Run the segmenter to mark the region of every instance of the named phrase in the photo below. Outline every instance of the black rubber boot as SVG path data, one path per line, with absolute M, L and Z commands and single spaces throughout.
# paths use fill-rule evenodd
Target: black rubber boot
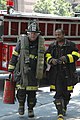
M 63 116 L 66 116 L 66 110 L 68 109 L 64 109 L 63 107 Z
M 29 109 L 28 107 L 28 117 L 30 117 L 30 118 L 34 117 L 34 113 L 33 109 Z
M 57 120 L 64 120 L 64 118 L 62 114 L 60 114 L 59 113 L 58 118 Z
M 18 108 L 19 115 L 24 115 L 25 108 L 24 107 L 24 103 L 19 103 L 19 110 Z
M 63 111 L 63 115 L 66 116 L 67 106 L 69 102 L 69 100 L 64 100 L 64 106 Z
M 63 113 L 64 104 L 64 100 L 62 99 L 56 99 L 54 102 L 55 105 L 58 113 L 58 120 L 64 120 Z
M 18 111 L 20 115 L 24 115 L 25 107 L 26 94 L 26 90 L 24 89 L 18 89 L 17 92 L 16 96 L 18 100 L 19 104 L 19 108 Z

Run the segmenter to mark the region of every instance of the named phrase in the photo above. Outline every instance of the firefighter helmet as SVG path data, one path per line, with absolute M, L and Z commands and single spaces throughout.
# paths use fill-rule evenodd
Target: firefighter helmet
M 39 26 L 37 22 L 35 21 L 34 21 L 30 23 L 28 27 L 27 32 L 33 32 L 40 33 L 39 28 Z

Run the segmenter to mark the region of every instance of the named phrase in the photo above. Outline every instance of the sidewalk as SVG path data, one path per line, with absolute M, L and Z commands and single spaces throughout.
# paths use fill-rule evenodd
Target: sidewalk
M 42 88 L 38 89 L 40 90 L 37 94 L 37 104 L 35 108 L 34 109 L 35 114 L 36 116 L 36 120 L 56 120 L 57 118 L 57 112 L 54 104 L 53 101 L 54 92 L 52 93 L 49 92 L 49 87 L 44 87 L 46 88 Z M 3 92 L 0 92 L 0 108 L 3 108 L 1 109 L 0 110 L 0 120 L 27 120 L 27 109 L 25 111 L 25 115 L 21 118 L 21 116 L 20 118 L 17 112 L 18 106 L 18 102 L 14 102 L 16 103 L 12 105 L 10 104 L 4 104 L 2 101 L 2 96 Z M 72 93 L 72 98 L 69 105 L 68 106 L 67 114 L 66 119 L 67 120 L 80 120 L 80 83 L 79 83 L 75 86 L 74 91 L 74 93 Z M 27 108 L 27 104 L 26 106 L 25 104 L 26 108 Z

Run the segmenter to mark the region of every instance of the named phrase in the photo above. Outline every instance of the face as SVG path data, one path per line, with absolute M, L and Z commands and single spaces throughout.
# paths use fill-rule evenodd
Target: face
M 30 40 L 31 41 L 35 41 L 39 34 L 39 33 L 32 32 L 28 32 L 28 36 Z
M 56 30 L 55 35 L 56 40 L 58 41 L 62 41 L 64 39 L 64 35 L 61 30 Z

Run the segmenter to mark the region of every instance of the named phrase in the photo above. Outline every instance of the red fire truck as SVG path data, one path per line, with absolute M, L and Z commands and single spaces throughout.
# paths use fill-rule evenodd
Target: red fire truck
M 30 20 L 37 19 L 38 21 L 41 33 L 44 36 L 45 40 L 45 45 L 47 48 L 49 44 L 54 41 L 55 37 L 54 35 L 54 31 L 58 28 L 61 28 L 65 30 L 65 37 L 70 40 L 76 43 L 77 46 L 80 52 L 80 18 L 78 17 L 69 17 L 57 16 L 42 14 L 31 13 L 30 15 L 30 13 L 24 14 L 26 13 L 22 14 L 21 13 L 19 14 L 14 14 L 8 15 L 10 14 L 3 14 L 5 15 L 1 14 L 0 17 L 0 70 L 8 71 L 7 70 L 9 61 L 11 57 L 13 49 L 14 49 L 17 41 L 18 36 L 21 34 L 23 34 L 28 25 L 28 23 Z M 79 61 L 78 59 L 77 66 L 80 66 L 80 60 Z
M 59 28 L 60 28 L 64 29 L 65 33 L 65 37 L 70 40 L 76 43 L 77 48 L 78 47 L 80 53 L 80 18 L 78 17 L 68 17 L 58 16 L 54 16 L 50 14 L 28 13 L 17 13 L 12 9 L 13 4 L 12 0 L 7 0 L 8 9 L 7 10 L 7 14 L 0 14 L 0 70 L 2 71 L 6 71 L 7 73 L 8 68 L 8 64 L 10 59 L 12 55 L 12 51 L 14 50 L 17 40 L 20 34 L 24 34 L 25 30 L 26 29 L 27 29 L 29 21 L 35 19 L 38 21 L 39 25 L 39 26 L 41 33 L 45 39 L 45 44 L 46 50 L 47 48 L 51 42 L 53 42 L 55 38 L 55 30 Z M 12 101 L 6 101 L 7 96 L 7 94 L 9 98 L 10 95 L 10 98 L 12 94 L 10 90 L 11 86 L 11 82 L 7 81 L 4 83 L 6 83 L 5 85 L 8 89 L 10 91 L 5 91 L 7 90 L 5 88 L 4 95 L 4 102 L 6 102 L 8 103 Z M 80 64 L 80 60 L 79 59 L 76 63 L 76 64 L 79 68 Z M 41 83 L 42 85 L 40 86 L 45 86 L 43 82 Z M 13 92 L 15 88 L 13 84 Z M 10 93 L 9 96 L 6 92 Z M 80 72 L 80 67 L 79 70 Z M 10 8 L 11 6 L 11 10 Z M 78 72 L 78 69 L 77 70 Z M 80 77 L 80 74 L 79 75 Z M 6 79 L 6 76 L 5 77 Z
M 27 29 L 28 23 L 31 20 L 36 19 L 38 21 L 40 30 L 42 35 L 43 35 L 45 39 L 45 43 L 46 49 L 50 43 L 54 41 L 55 37 L 54 34 L 56 29 L 60 28 L 64 29 L 65 33 L 65 37 L 70 40 L 76 43 L 77 46 L 80 52 L 80 18 L 78 17 L 70 17 L 56 16 L 49 14 L 32 13 L 23 13 L 15 12 L 13 8 L 14 7 L 14 3 L 13 0 L 6 0 L 7 2 L 6 1 L 7 8 L 6 13 L 8 14 L 0 14 L 0 54 L 0 70 L 7 71 L 8 69 L 8 64 L 10 59 L 12 55 L 12 52 L 15 47 L 17 40 L 17 39 L 19 36 L 19 35 L 24 33 L 25 29 Z M 78 60 L 76 64 L 78 66 L 80 66 L 80 60 Z

